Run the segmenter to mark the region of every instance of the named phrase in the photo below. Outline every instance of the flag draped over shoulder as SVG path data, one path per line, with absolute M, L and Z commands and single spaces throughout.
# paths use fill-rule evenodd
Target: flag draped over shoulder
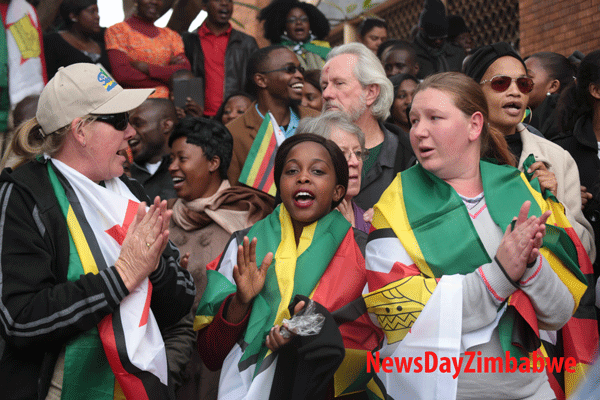
M 365 296 L 366 305 L 377 317 L 386 334 L 386 343 L 395 343 L 405 338 L 436 289 L 437 279 L 445 275 L 466 274 L 491 261 L 461 199 L 451 186 L 418 165 L 399 174 L 377 203 L 373 219 L 374 230 L 369 239 L 380 239 L 378 246 L 385 246 L 387 237 L 401 240 L 404 254 L 394 255 L 401 262 L 407 262 L 400 268 L 390 268 L 391 272 L 368 271 L 370 293 Z M 567 220 L 561 205 L 552 198 L 544 198 L 539 191 L 539 184 L 536 179 L 530 184 L 527 178 L 515 168 L 481 161 L 480 165 L 486 202 L 491 217 L 495 223 L 503 229 L 510 224 L 523 203 L 531 200 L 530 215 L 540 215 L 547 210 L 553 211 L 548 221 L 543 245 L 540 252 L 570 292 L 575 302 L 575 317 L 587 301 L 585 294 L 587 288 L 584 273 L 592 264 Z M 499 311 L 497 323 L 502 348 L 518 360 L 539 348 L 540 341 L 535 314 L 530 300 L 521 290 L 517 290 Z M 593 360 L 587 357 L 597 344 L 592 345 L 579 342 L 581 363 L 588 364 Z M 379 392 L 382 388 L 372 383 L 373 392 Z M 390 304 L 402 306 L 390 313 Z M 367 261 L 377 264 L 376 257 Z
M 167 360 L 162 336 L 150 308 L 152 289 L 151 282 L 147 279 L 122 301 L 118 309 L 111 315 L 107 315 L 95 328 L 76 337 L 67 343 L 65 354 L 64 374 L 61 399 L 169 399 Z M 82 274 L 95 273 L 114 264 L 120 253 L 120 249 L 130 224 L 136 215 L 138 204 L 134 196 L 118 178 L 105 182 L 106 188 L 98 185 L 59 161 L 53 160 L 47 164 L 50 180 L 62 211 L 66 218 L 69 231 L 70 251 L 68 277 L 69 281 L 77 281 Z
M 268 216 L 254 225 L 246 234 L 250 239 L 257 237 L 256 259 L 261 260 L 270 250 L 276 254 L 268 271 L 264 287 L 254 300 L 248 324 L 241 340 L 228 355 L 222 370 L 219 396 L 226 394 L 227 398 L 263 399 L 269 397 L 278 353 L 271 353 L 264 345 L 265 338 L 273 324 L 281 324 L 282 318 L 290 318 L 288 306 L 295 295 L 300 294 L 311 298 L 331 311 L 337 310 L 359 297 L 366 282 L 364 271 L 364 262 L 355 242 L 350 224 L 338 211 L 334 210 L 314 223 L 304 228 L 297 247 L 290 216 L 284 206 L 280 205 Z M 226 297 L 236 291 L 231 271 L 236 263 L 237 247 L 244 237 L 238 237 L 230 242 L 217 264 L 211 264 L 216 270 L 207 270 L 208 284 L 197 310 L 194 326 L 196 330 L 202 329 L 210 323 Z M 342 330 L 345 348 L 363 348 L 376 345 L 377 339 L 371 339 L 372 331 L 350 328 Z
M 276 190 L 273 173 L 274 164 L 276 151 L 285 138 L 270 111 L 265 117 L 259 129 L 250 149 L 239 178 L 239 182 L 269 194 L 275 196 Z
M 576 387 L 596 358 L 599 340 L 596 316 L 594 306 L 595 300 L 594 285 L 589 284 L 573 316 L 559 332 L 559 340 L 554 343 L 542 339 L 543 347 L 539 350 L 546 357 L 566 359 L 572 357 L 576 360 L 575 372 L 556 372 L 548 373 L 551 386 L 559 400 L 570 397 L 575 391 Z M 571 247 L 565 247 L 571 250 L 571 257 L 576 258 L 581 272 L 586 278 L 588 283 L 594 283 L 593 266 L 579 238 L 567 219 L 561 205 L 548 189 L 541 194 L 547 201 L 553 214 L 553 225 L 563 230 L 575 246 L 576 256 Z M 535 162 L 535 156 L 529 155 L 523 165 L 524 172 Z M 530 180 L 533 174 L 524 173 Z

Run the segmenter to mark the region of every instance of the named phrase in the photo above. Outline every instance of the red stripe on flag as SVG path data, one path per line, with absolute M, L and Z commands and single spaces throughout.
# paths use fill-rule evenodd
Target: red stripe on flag
M 350 303 L 361 295 L 361 290 L 356 288 L 363 287 L 366 283 L 365 265 L 363 257 L 354 238 L 353 230 L 349 229 L 320 280 L 312 299 L 321 304 L 327 304 L 330 311 L 337 310 Z M 375 348 L 383 337 L 383 333 L 379 328 L 374 326 L 366 313 L 350 324 L 343 324 L 339 327 L 346 348 L 368 350 Z M 346 285 L 341 285 L 340 276 L 349 282 L 362 282 L 362 285 L 355 285 L 355 291 L 350 291 Z M 349 265 L 356 265 L 360 268 L 348 268 Z
M 514 306 L 517 311 L 525 320 L 530 326 L 533 330 L 539 339 L 539 331 L 536 314 L 530 299 L 528 297 L 522 290 L 518 290 L 512 294 L 509 301 L 509 305 Z
M 129 200 L 124 218 L 122 225 L 115 225 L 109 229 L 105 231 L 108 235 L 114 238 L 120 245 L 122 245 L 130 225 L 133 221 L 138 209 L 139 203 Z
M 153 287 L 151 282 L 149 280 L 148 282 L 148 287 L 147 296 L 142 314 L 139 327 L 146 325 L 149 316 L 151 300 L 152 292 Z
M 562 329 L 563 343 L 563 352 L 565 357 L 575 357 L 577 361 L 590 365 L 594 363 L 595 357 L 598 347 L 598 330 L 596 320 L 588 319 L 583 319 L 572 317 Z
M 270 193 L 270 191 L 274 184 L 274 174 L 272 170 L 271 169 L 268 176 L 264 186 L 265 189 L 263 191 L 266 193 Z
M 276 139 L 274 134 L 272 134 L 268 146 L 267 150 L 263 159 L 262 160 L 254 182 L 256 188 L 262 191 L 268 192 L 268 189 L 270 189 L 270 185 L 265 185 L 266 189 L 262 187 L 259 187 L 259 185 L 262 180 L 263 176 L 267 173 L 267 169 L 271 161 L 274 156 L 274 154 L 276 147 Z M 272 177 L 272 173 L 270 173 L 271 176 L 268 178 L 272 178 Z
M 416 266 L 416 264 L 406 265 L 396 261 L 389 272 L 384 272 L 367 270 L 367 279 L 369 283 L 369 291 L 375 291 L 391 283 L 410 276 L 416 276 L 420 274 L 419 270 Z
M 590 259 L 587 253 L 578 236 L 572 227 L 567 227 L 569 228 L 564 228 L 566 232 L 573 242 L 576 248 L 578 256 L 578 261 L 581 272 L 586 275 L 593 274 L 593 267 Z
M 565 400 L 565 395 L 564 390 L 559 383 L 556 378 L 554 374 L 550 373 L 547 372 L 548 379 L 552 390 L 553 390 L 557 400 Z
M 112 314 L 105 316 L 98 325 L 98 329 L 105 352 L 108 361 L 114 374 L 127 398 L 134 398 L 137 400 L 149 400 L 146 390 L 141 380 L 135 376 L 127 372 L 122 364 L 118 353 L 112 320 Z

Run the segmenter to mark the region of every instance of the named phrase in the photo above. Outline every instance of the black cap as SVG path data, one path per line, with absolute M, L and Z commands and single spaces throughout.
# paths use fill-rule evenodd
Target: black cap
M 424 8 L 419 17 L 419 26 L 427 37 L 435 39 L 445 37 L 448 35 L 448 21 L 444 4 L 439 0 L 425 0 Z

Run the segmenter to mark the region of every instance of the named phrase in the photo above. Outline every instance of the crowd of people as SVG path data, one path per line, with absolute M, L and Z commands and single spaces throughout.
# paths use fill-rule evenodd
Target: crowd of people
M 410 38 L 392 38 L 385 19 L 368 16 L 359 26 L 358 42 L 330 47 L 328 20 L 316 6 L 297 0 L 274 0 L 258 14 L 270 45 L 259 48 L 256 39 L 232 27 L 233 0 L 200 0 L 208 17 L 196 31 L 180 33 L 154 25 L 164 10 L 164 0 L 136 0 L 132 15 L 107 29 L 100 28 L 97 0 L 62 0 L 56 8 L 58 24 L 44 31 L 33 6 L 25 0 L 0 0 L 5 63 L 0 63 L 0 129 L 3 133 L 0 201 L 0 386 L 8 399 L 360 399 L 584 399 L 576 390 L 597 357 L 599 338 L 600 197 L 600 50 L 568 57 L 542 49 L 524 59 L 510 43 L 475 43 L 464 18 L 448 14 L 441 0 L 427 0 Z M 449 360 L 422 373 L 427 356 Z

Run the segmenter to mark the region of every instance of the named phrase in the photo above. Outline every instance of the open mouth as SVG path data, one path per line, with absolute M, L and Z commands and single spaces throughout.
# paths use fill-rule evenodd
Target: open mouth
M 172 177 L 173 182 L 174 186 L 175 190 L 176 189 L 182 186 L 182 185 L 185 180 L 185 178 L 181 177 Z
M 125 158 L 126 160 L 127 158 L 127 149 L 125 148 L 123 149 L 119 149 L 116 153 L 116 154 Z
M 419 147 L 419 152 L 421 156 L 422 157 L 426 157 L 432 154 L 434 149 L 429 147 L 426 147 L 422 146 L 424 147 Z
M 129 146 L 133 148 L 133 147 L 137 146 L 140 142 L 141 141 L 137 138 L 133 138 L 128 141 Z
M 298 82 L 291 85 L 291 86 L 294 91 L 295 92 L 301 94 L 302 94 L 302 92 L 304 85 L 302 82 Z
M 303 190 L 296 192 L 293 199 L 296 206 L 302 208 L 309 207 L 314 201 L 315 197 L 313 193 L 309 191 Z
M 218 13 L 219 17 L 223 18 L 224 19 L 228 19 L 230 17 L 231 13 L 227 10 L 219 10 Z
M 522 109 L 522 107 L 521 103 L 513 102 L 511 102 L 506 104 L 502 107 L 508 114 L 512 116 L 519 116 Z

